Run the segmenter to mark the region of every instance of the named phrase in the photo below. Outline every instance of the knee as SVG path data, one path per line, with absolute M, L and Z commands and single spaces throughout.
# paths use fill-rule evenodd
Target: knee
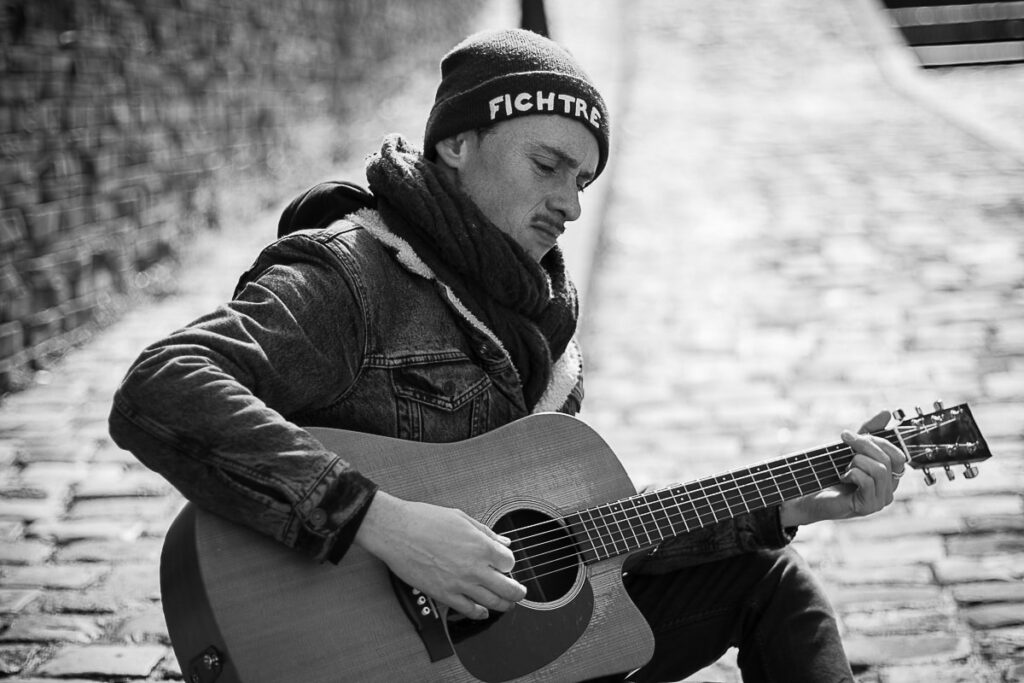
M 827 604 L 823 588 L 817 577 L 804 558 L 794 548 L 788 547 L 779 550 L 765 551 L 761 554 L 766 565 L 765 580 L 773 587 L 776 594 L 782 595 L 804 604 L 810 603 Z

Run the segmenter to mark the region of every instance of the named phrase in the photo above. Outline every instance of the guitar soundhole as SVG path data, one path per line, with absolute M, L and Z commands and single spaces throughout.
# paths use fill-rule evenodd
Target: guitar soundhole
M 517 559 L 510 575 L 527 588 L 526 600 L 541 603 L 556 601 L 566 595 L 575 584 L 579 566 L 579 558 L 576 545 L 566 529 L 554 519 L 538 511 L 524 509 L 513 511 L 501 517 L 493 527 L 496 532 L 512 539 L 511 549 Z
M 527 588 L 526 601 L 539 604 L 555 602 L 568 595 L 576 584 L 581 564 L 577 546 L 565 527 L 544 513 L 535 510 L 519 509 L 505 514 L 491 527 L 498 533 L 512 539 L 511 549 L 516 559 L 511 576 Z M 473 633 L 477 633 L 504 615 L 500 612 L 492 612 L 488 619 L 481 621 L 466 620 L 453 611 L 449 611 L 448 618 L 453 641 L 457 641 Z

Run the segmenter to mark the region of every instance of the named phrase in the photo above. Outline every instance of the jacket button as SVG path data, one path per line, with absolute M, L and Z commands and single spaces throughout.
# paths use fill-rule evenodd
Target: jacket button
M 325 510 L 319 507 L 312 510 L 310 514 L 309 520 L 312 526 L 319 529 L 324 527 L 328 520 L 328 516 Z
M 451 397 L 454 397 L 456 390 L 455 382 L 451 380 L 448 380 L 443 383 L 442 389 L 445 394 Z

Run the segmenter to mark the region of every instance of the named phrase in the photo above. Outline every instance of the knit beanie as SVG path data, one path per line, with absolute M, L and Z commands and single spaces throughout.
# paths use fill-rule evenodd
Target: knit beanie
M 456 134 L 520 116 L 543 114 L 557 115 L 579 121 L 594 135 L 599 147 L 599 157 L 595 177 L 601 173 L 607 161 L 610 133 L 608 111 L 603 99 L 586 74 L 566 50 L 547 38 L 520 28 L 475 33 L 454 47 L 441 61 L 441 79 L 427 123 L 424 140 L 424 153 L 431 161 L 436 158 L 436 143 Z

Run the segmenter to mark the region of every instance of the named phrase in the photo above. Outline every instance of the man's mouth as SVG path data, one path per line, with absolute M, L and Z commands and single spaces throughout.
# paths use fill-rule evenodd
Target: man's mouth
M 564 231 L 564 226 L 552 221 L 542 220 L 538 220 L 533 223 L 533 227 L 549 235 L 552 239 L 557 240 Z

